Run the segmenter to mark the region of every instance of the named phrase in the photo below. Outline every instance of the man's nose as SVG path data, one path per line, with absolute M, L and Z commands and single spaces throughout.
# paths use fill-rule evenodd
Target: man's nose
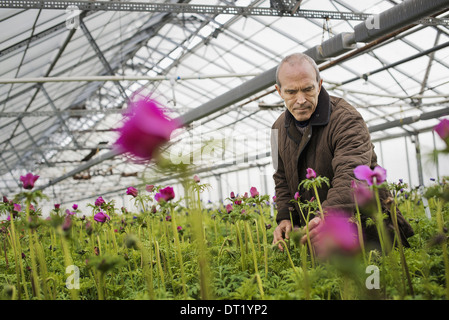
M 306 101 L 305 96 L 302 92 L 298 92 L 296 98 L 296 102 L 301 105 L 305 103 Z

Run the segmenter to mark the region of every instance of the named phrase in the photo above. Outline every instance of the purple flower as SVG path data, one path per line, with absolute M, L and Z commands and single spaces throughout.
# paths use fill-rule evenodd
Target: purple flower
M 163 200 L 167 202 L 173 199 L 174 199 L 175 195 L 173 188 L 169 186 L 166 186 L 168 187 L 159 190 L 159 191 L 160 192 L 155 194 L 155 199 L 157 202 L 161 202 Z
M 32 189 L 34 188 L 34 184 L 39 177 L 38 175 L 33 175 L 32 173 L 28 173 L 24 176 L 20 176 L 20 180 L 22 181 L 24 190 L 25 189 Z
M 434 127 L 434 131 L 441 137 L 441 139 L 445 140 L 449 138 L 449 119 L 443 119 Z
M 100 206 L 106 202 L 104 200 L 101 196 L 97 198 L 95 202 L 95 206 L 101 207 Z
M 9 201 L 6 196 L 3 196 L 3 199 L 2 199 L 4 203 L 9 203 Z
M 123 125 L 119 130 L 119 137 L 115 143 L 115 146 L 118 152 L 130 154 L 136 162 L 148 161 L 152 158 L 155 151 L 163 144 L 169 140 L 172 132 L 181 125 L 176 121 L 169 119 L 158 106 L 153 99 L 145 98 L 131 103 L 129 110 L 126 116 L 128 116 Z
M 386 170 L 380 166 L 376 166 L 372 171 L 369 166 L 365 165 L 360 165 L 354 169 L 354 173 L 356 178 L 360 180 L 365 180 L 368 184 L 369 185 L 373 185 L 375 180 L 376 185 L 379 185 L 386 181 Z
M 251 197 L 253 198 L 259 195 L 259 193 L 255 187 L 251 187 L 250 190 Z
M 103 212 L 101 211 L 96 214 L 95 213 L 94 220 L 101 223 L 107 222 L 105 221 L 110 220 L 110 217 L 106 214 Z
M 316 173 L 313 169 L 309 168 L 307 168 L 307 172 L 306 177 L 308 179 L 316 178 Z
M 128 187 L 126 192 L 128 196 L 129 195 L 133 195 L 131 196 L 136 197 L 138 194 L 138 190 L 135 188 L 131 186 L 132 187 Z

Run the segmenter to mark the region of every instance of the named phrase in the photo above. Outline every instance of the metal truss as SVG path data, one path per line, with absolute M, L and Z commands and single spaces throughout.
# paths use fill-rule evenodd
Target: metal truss
M 85 11 L 123 11 L 146 12 L 161 12 L 180 13 L 203 14 L 220 14 L 250 16 L 252 15 L 261 16 L 286 16 L 313 19 L 351 20 L 362 21 L 370 18 L 374 15 L 369 13 L 345 12 L 313 10 L 301 10 L 293 6 L 294 10 L 280 10 L 278 6 L 266 7 L 256 7 L 205 5 L 197 5 L 182 3 L 154 3 L 132 2 L 79 1 L 45 0 L 2 0 L 0 3 L 0 8 L 27 9 L 44 9 L 65 10 L 70 7 Z M 444 25 L 449 26 L 449 19 L 425 18 L 419 21 L 420 24 L 433 25 Z

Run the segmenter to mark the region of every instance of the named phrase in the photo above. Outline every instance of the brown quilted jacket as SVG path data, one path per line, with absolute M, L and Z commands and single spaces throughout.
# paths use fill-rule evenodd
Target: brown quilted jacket
M 298 205 L 290 203 L 298 189 L 299 183 L 306 178 L 307 168 L 313 168 L 317 175 L 329 178 L 330 188 L 324 185 L 319 189 L 319 196 L 324 211 L 328 208 L 339 208 L 354 213 L 355 209 L 351 185 L 351 181 L 355 180 L 353 169 L 360 165 L 369 165 L 372 169 L 377 165 L 377 159 L 367 126 L 359 112 L 343 99 L 330 96 L 322 86 L 317 107 L 309 122 L 304 134 L 300 133 L 295 124 L 294 118 L 288 110 L 282 113 L 272 126 L 272 150 L 273 162 L 276 171 L 273 176 L 275 184 L 277 211 L 276 219 L 278 223 L 282 220 L 290 218 L 290 211 L 295 225 L 304 225 Z M 410 225 L 398 211 L 398 220 L 401 231 L 403 243 L 408 246 L 407 238 L 414 234 Z M 377 236 L 377 231 L 364 225 L 366 241 L 375 240 Z M 300 189 L 299 193 L 302 201 L 309 200 L 314 196 L 313 190 Z M 380 197 L 383 204 L 391 194 L 383 188 L 380 193 Z M 389 218 L 386 222 L 388 230 L 393 233 L 393 226 Z M 388 213 L 391 206 L 384 204 L 383 211 Z M 362 214 L 363 225 L 367 217 Z

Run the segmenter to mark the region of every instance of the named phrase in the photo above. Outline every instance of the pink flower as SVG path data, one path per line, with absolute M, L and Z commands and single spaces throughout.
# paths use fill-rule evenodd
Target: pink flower
M 373 185 L 375 180 L 375 182 L 378 185 L 382 184 L 386 179 L 386 170 L 380 166 L 376 166 L 372 171 L 369 166 L 365 165 L 360 165 L 354 169 L 354 173 L 356 178 L 360 180 L 365 180 L 369 185 Z
M 68 209 L 66 209 L 66 215 L 75 215 L 76 213 L 77 212 L 72 212 Z
M 227 204 L 226 207 L 227 214 L 228 213 L 230 213 L 233 209 L 232 205 L 231 204 Z
M 133 195 L 131 196 L 136 197 L 138 194 L 138 190 L 135 188 L 131 186 L 132 187 L 128 187 L 127 190 L 127 195 Z
M 197 183 L 201 182 L 200 181 L 200 177 L 199 179 L 198 175 L 194 175 L 193 180 Z
M 167 202 L 173 199 L 174 199 L 175 195 L 173 188 L 169 186 L 166 186 L 168 187 L 159 190 L 159 193 L 155 194 L 155 199 L 157 202 L 161 202 L 163 200 Z
M 309 168 L 307 168 L 307 172 L 306 177 L 308 179 L 316 178 L 316 173 L 313 169 Z
M 319 257 L 325 257 L 332 253 L 336 252 L 353 253 L 359 248 L 358 232 L 356 224 L 350 221 L 351 216 L 343 211 L 334 209 L 327 212 L 325 216 L 325 220 L 320 223 L 319 227 L 321 236 L 319 241 L 313 244 Z
M 151 193 L 153 191 L 154 187 L 154 185 L 146 185 L 146 191 Z
M 259 195 L 259 193 L 255 187 L 251 187 L 250 190 L 251 197 L 253 198 Z
M 277 197 L 275 196 L 272 197 L 273 202 L 276 202 Z
M 25 189 L 33 189 L 34 185 L 34 184 L 39 177 L 38 175 L 33 175 L 32 173 L 28 173 L 24 176 L 20 176 L 20 180 L 22 181 L 24 190 Z
M 182 226 L 178 226 L 177 229 L 177 231 L 180 231 L 178 232 L 182 231 Z
M 441 139 L 445 140 L 449 138 L 449 119 L 443 119 L 434 127 L 434 131 L 441 137 Z
M 110 217 L 106 214 L 103 212 L 101 211 L 96 214 L 95 213 L 94 220 L 101 223 L 107 222 L 105 221 L 110 220 Z
M 230 193 L 230 198 L 233 199 L 235 198 L 235 193 L 233 192 Z
M 19 204 L 15 204 L 14 202 L 13 206 L 13 210 L 17 212 L 20 212 L 21 210 L 21 206 Z
M 294 200 L 297 201 L 300 199 L 300 195 L 299 192 L 296 192 L 294 196 Z
M 156 101 L 148 98 L 145 98 L 131 103 L 127 115 L 128 117 L 119 131 L 119 137 L 114 144 L 118 152 L 129 154 L 137 162 L 147 161 L 153 158 L 153 154 L 160 146 L 169 141 L 171 133 L 181 125 L 176 120 L 170 120 L 157 105 Z
M 358 206 L 363 206 L 373 200 L 373 194 L 371 190 L 364 184 L 362 183 L 358 183 L 354 180 L 351 181 L 351 185 L 353 192 L 355 202 L 356 201 Z
M 100 206 L 106 202 L 104 200 L 101 196 L 97 198 L 95 202 L 95 206 L 101 207 Z

